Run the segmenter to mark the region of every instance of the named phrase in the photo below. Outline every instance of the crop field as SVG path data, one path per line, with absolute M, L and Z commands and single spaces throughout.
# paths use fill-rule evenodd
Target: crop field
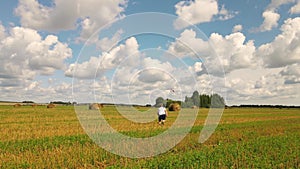
M 119 156 L 106 151 L 93 142 L 87 135 L 82 128 L 78 120 L 73 106 L 58 106 L 52 109 L 48 109 L 44 106 L 31 107 L 31 106 L 14 107 L 9 105 L 0 105 L 0 168 L 296 168 L 300 168 L 300 109 L 291 109 L 285 108 L 281 109 L 271 108 L 231 108 L 225 109 L 219 125 L 211 137 L 204 144 L 198 143 L 199 134 L 203 126 L 209 109 L 200 109 L 195 123 L 189 134 L 175 147 L 164 153 L 153 157 L 133 159 Z M 178 113 L 174 112 L 170 112 L 165 125 L 160 127 L 156 121 L 145 123 L 135 123 L 123 118 L 113 106 L 104 106 L 101 111 L 111 126 L 118 131 L 126 135 L 133 137 L 149 137 L 159 134 L 168 129 L 176 119 Z M 140 112 L 147 110 L 156 114 L 156 109 L 152 108 L 139 107 Z M 184 113 L 191 111 L 193 109 L 183 109 Z

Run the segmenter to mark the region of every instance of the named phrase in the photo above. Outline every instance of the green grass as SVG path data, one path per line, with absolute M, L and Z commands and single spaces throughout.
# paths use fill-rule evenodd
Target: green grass
M 265 109 L 243 108 L 225 109 L 220 123 L 213 135 L 203 144 L 198 143 L 198 138 L 206 117 L 208 109 L 201 109 L 194 126 L 189 134 L 175 147 L 163 154 L 154 157 L 137 159 L 132 159 L 119 156 L 108 152 L 98 146 L 85 134 L 78 121 L 75 113 L 73 107 L 63 106 L 52 109 L 47 109 L 42 106 L 34 108 L 28 107 L 13 108 L 12 106 L 0 106 L 0 168 L 300 168 L 300 109 Z M 105 107 L 101 110 L 105 117 L 114 128 L 126 135 L 134 137 L 147 137 L 157 135 L 166 130 L 175 120 L 178 114 L 172 112 L 167 120 L 167 124 L 163 127 L 157 125 L 156 121 L 144 124 L 134 123 L 123 118 L 116 111 L 115 107 Z M 147 111 L 142 108 L 138 108 L 142 111 Z

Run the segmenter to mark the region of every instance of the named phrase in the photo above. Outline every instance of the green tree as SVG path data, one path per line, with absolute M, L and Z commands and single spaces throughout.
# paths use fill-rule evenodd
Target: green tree
M 225 103 L 224 98 L 217 94 L 213 94 L 211 97 L 211 107 L 216 108 L 221 108 L 225 106 Z
M 209 108 L 210 106 L 210 101 L 211 103 L 210 96 L 209 95 L 203 94 L 204 95 L 200 95 L 200 107 L 202 107 Z
M 166 102 L 166 107 L 169 107 L 170 105 L 170 103 L 171 105 L 174 101 L 170 99 L 167 99 Z
M 200 106 L 200 96 L 198 91 L 194 91 L 192 96 L 191 99 L 193 100 L 193 104 L 198 107 Z
M 186 108 L 191 108 L 193 105 L 194 107 L 193 102 L 182 102 L 181 105 L 181 107 Z
M 164 104 L 165 106 L 166 101 L 163 99 L 165 98 L 159 97 L 156 99 L 155 107 L 159 107 L 161 105 L 159 104 Z
M 190 97 L 185 96 L 185 100 L 186 101 L 182 102 L 181 106 L 184 108 L 189 108 L 193 106 L 194 106 L 194 104 L 192 98 Z

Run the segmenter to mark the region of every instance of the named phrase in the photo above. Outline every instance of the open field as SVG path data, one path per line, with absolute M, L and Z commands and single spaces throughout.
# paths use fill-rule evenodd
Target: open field
M 48 109 L 44 106 L 31 107 L 30 106 L 15 107 L 0 105 L 0 168 L 300 168 L 300 109 L 240 108 L 225 109 L 220 123 L 214 134 L 203 144 L 198 143 L 198 138 L 209 109 L 200 109 L 196 122 L 190 133 L 177 146 L 165 153 L 151 158 L 133 159 L 118 156 L 110 153 L 97 146 L 85 133 L 79 123 L 75 112 L 73 106 L 59 106 L 53 109 Z M 177 113 L 171 112 L 164 127 L 160 126 L 154 121 L 146 124 L 134 123 L 123 118 L 119 115 L 114 107 L 103 107 L 102 111 L 105 117 L 112 127 L 125 134 L 135 137 L 149 137 L 160 133 L 167 129 L 176 119 Z M 143 110 L 148 108 L 138 108 Z M 153 109 L 154 114 L 157 109 Z M 183 111 L 189 111 L 189 108 Z

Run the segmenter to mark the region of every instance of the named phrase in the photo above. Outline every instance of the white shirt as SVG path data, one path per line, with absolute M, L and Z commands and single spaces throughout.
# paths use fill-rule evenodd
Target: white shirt
M 165 107 L 160 107 L 158 110 L 158 115 L 162 115 L 166 114 L 166 111 L 165 113 L 166 109 Z

